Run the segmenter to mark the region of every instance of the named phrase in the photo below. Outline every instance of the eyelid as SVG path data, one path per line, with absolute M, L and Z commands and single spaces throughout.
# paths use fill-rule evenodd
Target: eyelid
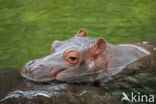
M 72 50 L 68 50 L 68 51 L 64 53 L 64 58 L 68 65 L 73 66 L 77 65 L 81 60 L 81 52 L 79 50 L 75 50 L 71 49 Z M 71 57 L 71 56 L 75 57 L 74 56 L 78 59 L 75 59 L 79 61 L 77 63 L 73 63 L 69 61 L 69 57 Z M 72 54 L 73 52 L 73 56 Z M 75 53 L 74 54 L 74 52 L 75 52 Z M 73 62 L 74 62 L 74 61 L 73 60 Z

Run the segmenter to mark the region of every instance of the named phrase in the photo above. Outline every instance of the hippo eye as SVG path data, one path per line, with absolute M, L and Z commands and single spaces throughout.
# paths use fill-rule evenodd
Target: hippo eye
M 74 61 L 78 59 L 75 57 L 70 57 L 70 60 Z
M 66 52 L 64 56 L 65 60 L 68 64 L 73 66 L 79 63 L 80 55 L 80 53 L 78 51 L 74 50 L 69 50 L 71 51 Z

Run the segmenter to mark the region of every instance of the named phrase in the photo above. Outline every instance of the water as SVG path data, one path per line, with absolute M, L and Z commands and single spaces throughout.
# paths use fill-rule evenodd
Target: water
M 95 38 L 103 37 L 108 43 L 123 43 L 141 40 L 156 40 L 156 18 L 155 14 L 156 10 L 156 0 L 117 0 L 119 1 L 113 0 L 110 1 L 106 0 L 72 0 L 68 1 L 64 0 L 60 1 L 52 0 L 13 0 L 0 0 L 0 68 L 21 68 L 24 64 L 30 60 L 45 56 L 50 53 L 50 46 L 54 40 L 64 40 L 68 39 L 72 37 L 77 33 L 80 28 L 85 28 L 88 32 L 88 36 Z
M 156 65 L 156 51 L 152 48 L 155 47 L 155 43 L 152 44 L 148 42 L 148 46 L 151 45 L 151 54 L 140 59 L 131 64 L 130 64 L 119 73 L 111 78 L 112 79 L 107 82 L 95 83 L 83 83 L 79 84 L 63 83 L 47 83 L 43 84 L 39 83 L 35 83 L 24 79 L 20 76 L 20 69 L 1 69 L 0 76 L 0 100 L 2 104 L 74 104 L 72 103 L 79 104 L 83 104 L 81 103 L 90 104 L 121 104 L 122 94 L 124 92 L 128 94 L 132 92 L 136 93 L 140 92 L 142 94 L 152 95 L 156 97 L 156 69 L 155 71 Z M 125 104 L 129 104 L 131 102 L 125 101 L 124 102 Z M 141 42 L 136 43 L 139 44 L 143 42 Z

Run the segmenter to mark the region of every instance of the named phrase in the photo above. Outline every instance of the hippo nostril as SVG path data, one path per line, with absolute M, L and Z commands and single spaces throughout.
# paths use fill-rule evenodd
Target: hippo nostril
M 28 65 L 26 66 L 29 66 L 35 62 L 36 61 L 32 60 L 26 64 Z
M 29 71 L 31 69 L 32 65 L 35 61 L 33 60 L 31 61 L 29 61 L 26 65 L 26 71 Z
M 45 66 L 41 64 L 38 66 L 42 67 Z

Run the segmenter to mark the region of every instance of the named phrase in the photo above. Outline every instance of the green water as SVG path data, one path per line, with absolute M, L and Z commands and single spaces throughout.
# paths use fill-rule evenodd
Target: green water
M 37 58 L 42 57 L 50 53 L 50 49 L 51 43 L 55 40 L 65 40 L 72 37 L 80 28 L 85 28 L 88 32 L 90 37 L 96 38 L 101 37 L 105 38 L 106 41 L 110 43 L 122 43 L 135 41 L 142 40 L 156 40 L 156 0 L 0 0 L 0 68 L 20 68 L 29 60 Z

